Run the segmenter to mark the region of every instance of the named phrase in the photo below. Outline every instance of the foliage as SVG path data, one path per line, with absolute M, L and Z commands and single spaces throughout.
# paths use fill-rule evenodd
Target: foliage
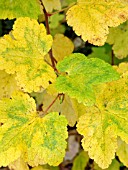
M 128 32 L 128 0 L 34 0 L 28 1 L 0 0 L 0 18 L 5 20 L 0 20 L 0 87 L 0 167 L 7 166 L 11 170 L 57 170 L 66 167 L 68 158 L 67 153 L 74 149 L 74 144 L 68 141 L 73 138 L 78 147 L 78 152 L 73 152 L 70 161 L 72 165 L 72 170 L 82 170 L 92 168 L 95 170 L 107 169 L 105 170 L 117 170 L 124 165 L 128 168 L 128 117 L 127 113 L 128 109 L 128 40 L 127 36 Z M 13 26 L 11 31 L 3 24 L 10 21 Z M 82 43 L 75 41 L 78 38 Z M 97 47 L 92 45 L 103 46 Z M 7 19 L 13 19 L 12 21 Z

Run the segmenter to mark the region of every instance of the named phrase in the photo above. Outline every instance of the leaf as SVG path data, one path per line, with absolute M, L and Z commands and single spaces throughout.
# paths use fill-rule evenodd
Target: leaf
M 18 82 L 18 84 L 23 90 L 27 92 L 38 91 L 42 88 L 46 88 L 49 84 L 49 81 L 53 82 L 55 80 L 56 76 L 53 69 L 44 61 L 44 55 L 47 54 L 50 49 L 52 45 L 52 38 L 51 36 L 46 34 L 46 31 L 44 25 L 42 24 L 39 25 L 37 21 L 35 20 L 30 19 L 26 17 L 27 18 L 18 18 L 15 23 L 13 29 L 12 33 L 10 35 L 6 35 L 2 38 L 0 40 L 0 70 L 5 70 L 7 73 L 12 74 L 16 73 L 16 78 Z
M 88 59 L 82 54 L 78 53 L 76 54 L 72 54 L 69 56 L 64 58 L 63 61 L 59 62 L 57 65 L 58 70 L 61 72 L 66 72 L 67 74 L 57 77 L 56 84 L 56 89 L 57 89 L 59 93 L 65 93 L 71 97 L 77 99 L 79 103 L 83 103 L 86 105 L 93 105 L 95 102 L 95 96 L 93 90 L 93 85 L 101 84 L 102 83 L 107 82 L 118 79 L 119 77 L 118 73 L 113 70 L 113 69 L 110 65 L 106 63 L 102 60 L 96 58 Z
M 77 0 L 77 4 L 70 8 L 67 12 L 67 22 L 69 26 L 72 26 L 76 34 L 79 36 L 81 35 L 83 40 L 95 45 L 102 46 L 105 42 L 107 38 L 107 33 L 108 35 L 109 31 L 108 27 L 115 27 L 126 21 L 128 18 L 128 4 L 126 1 L 116 0 L 110 1 L 112 0 L 106 0 L 108 1 L 102 0 Z
M 55 9 L 56 10 L 60 10 L 61 9 L 61 5 L 60 0 L 42 0 L 43 3 L 45 7 L 47 12 L 51 12 Z
M 90 107 L 85 107 L 85 114 L 80 117 L 77 125 L 77 129 L 80 134 L 84 136 L 83 140 L 82 141 L 82 145 L 85 151 L 88 151 L 89 157 L 95 160 L 96 163 L 102 168 L 108 168 L 108 167 L 112 160 L 115 156 L 115 154 L 117 147 L 117 136 L 120 136 L 122 140 L 128 143 L 128 123 L 127 125 L 128 117 L 127 113 L 128 109 L 128 103 L 127 105 L 128 97 L 128 85 L 127 87 L 128 79 L 127 72 L 124 72 L 119 80 L 115 81 L 95 87 L 96 101 L 95 105 Z M 127 67 L 128 69 L 128 65 L 126 63 Z M 117 69 L 120 69 L 120 65 L 119 68 Z
M 69 55 L 73 52 L 74 48 L 74 45 L 72 41 L 67 37 L 62 34 L 56 34 L 53 41 L 52 48 L 53 55 L 57 62 L 63 60 L 64 57 Z M 49 57 L 50 58 L 47 54 L 46 59 L 48 62 L 49 63 L 51 63 L 51 61 L 49 61 Z
M 75 111 L 74 110 L 72 102 L 73 104 L 73 100 L 69 98 L 70 97 L 66 95 L 64 96 L 64 100 L 61 104 L 61 101 L 59 99 L 57 100 L 56 101 L 49 110 L 49 112 L 51 112 L 55 111 L 61 113 L 61 115 L 64 115 L 68 121 L 69 126 L 72 126 L 72 128 L 75 124 L 77 120 L 77 115 Z M 48 94 L 45 90 L 45 92 L 43 92 L 43 101 L 42 99 L 43 106 L 43 110 L 46 110 L 47 108 L 52 102 L 56 97 L 58 95 L 54 94 L 56 95 L 52 95 Z
M 120 170 L 120 163 L 115 159 L 114 158 L 110 166 L 106 169 L 104 170 Z M 102 170 L 98 165 L 94 162 L 94 170 Z
M 110 28 L 110 32 L 108 36 L 107 42 L 112 45 L 113 45 L 112 49 L 113 49 L 115 55 L 118 59 L 122 59 L 127 57 L 128 55 L 128 37 L 127 39 L 128 35 L 128 22 L 125 22 L 125 23 L 121 25 L 116 28 Z
M 41 118 L 36 112 L 36 107 L 35 103 L 33 99 L 29 97 L 29 95 L 22 93 L 16 93 L 9 99 L 4 99 L 0 101 L 0 121 L 2 125 L 0 128 L 0 166 L 6 166 L 20 157 L 31 166 L 36 166 L 39 164 L 45 164 L 47 163 L 55 166 L 62 162 L 63 158 L 65 154 L 66 143 L 65 139 L 67 138 L 67 122 L 64 116 L 59 116 L 58 112 L 53 112 Z
M 18 159 L 12 163 L 8 166 L 10 170 L 29 170 L 29 168 L 27 164 L 23 161 L 24 160 L 20 158 Z
M 112 61 L 114 65 L 118 65 L 119 63 L 126 62 L 128 61 L 128 56 L 127 58 L 119 59 L 112 54 L 112 50 L 110 45 L 106 44 L 104 46 L 100 47 L 92 47 L 92 53 L 87 56 L 89 58 L 97 58 L 101 59 L 110 64 L 112 64 Z
M 52 15 L 49 19 L 49 25 L 50 29 L 54 29 L 58 27 L 60 23 L 60 20 L 61 22 L 64 18 L 65 17 L 64 14 L 57 14 L 59 13 Z
M 116 152 L 116 153 L 120 161 L 127 167 L 128 167 L 128 144 L 127 144 L 123 141 L 120 139 L 118 139 L 118 148 Z
M 29 17 L 34 19 L 38 19 L 38 15 L 41 14 L 41 9 L 40 4 L 38 0 L 27 1 L 21 0 L 16 1 L 12 0 L 8 0 L 4 1 L 5 0 L 0 0 L 0 19 L 5 19 L 7 18 L 11 19 L 21 17 Z
M 79 155 L 74 159 L 72 170 L 85 170 L 85 166 L 86 167 L 89 160 L 88 154 L 86 152 L 82 151 L 81 151 Z
M 89 58 L 97 58 L 101 59 L 110 64 L 112 63 L 111 48 L 110 49 L 108 52 L 106 48 L 109 46 L 105 45 L 107 46 L 97 47 L 92 47 L 92 53 L 87 56 Z
M 59 168 L 57 167 L 55 167 L 47 165 L 43 165 L 41 166 L 35 167 L 30 170 L 59 170 Z
M 19 89 L 16 82 L 15 77 L 15 73 L 14 75 L 12 74 L 8 74 L 4 71 L 2 71 L 4 70 L 0 71 L 0 79 L 1 83 L 0 84 L 0 98 L 6 97 L 10 97 L 14 91 Z

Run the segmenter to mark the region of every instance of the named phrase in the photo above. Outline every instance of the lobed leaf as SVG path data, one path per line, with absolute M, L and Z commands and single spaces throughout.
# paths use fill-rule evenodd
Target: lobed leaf
M 128 18 L 128 2 L 124 0 L 125 1 L 119 0 L 112 0 L 114 1 L 109 0 L 105 1 L 107 0 L 77 0 L 77 4 L 70 8 L 67 12 L 67 22 L 70 27 L 71 25 L 78 36 L 80 36 L 81 35 L 83 40 L 95 45 L 102 46 L 105 42 L 107 38 L 107 34 L 109 33 L 109 27 L 115 27 L 126 21 Z
M 102 168 L 108 168 L 108 167 L 112 160 L 115 156 L 115 154 L 117 147 L 117 136 L 120 136 L 121 139 L 127 143 L 128 143 L 128 123 L 127 125 L 128 117 L 127 112 L 128 110 L 128 106 L 127 102 L 128 98 L 128 74 L 126 70 L 122 75 L 119 80 L 108 83 L 105 85 L 101 85 L 96 87 L 95 90 L 96 98 L 96 102 L 94 106 L 89 107 L 85 107 L 85 114 L 81 116 L 77 125 L 77 129 L 79 133 L 83 135 L 84 137 L 82 141 L 82 144 L 85 151 L 88 151 L 90 158 L 94 159 L 97 164 Z M 119 65 L 118 71 L 120 70 L 120 66 Z M 126 65 L 128 64 L 123 64 Z
M 66 72 L 67 74 L 59 76 L 56 81 L 56 86 L 57 90 L 61 93 L 65 93 L 69 95 L 70 97 L 75 98 L 77 99 L 79 103 L 83 103 L 86 105 L 93 105 L 95 102 L 95 95 L 93 90 L 93 86 L 99 84 L 106 82 L 110 82 L 110 81 L 118 79 L 119 77 L 118 73 L 108 64 L 106 63 L 102 60 L 96 58 L 88 59 L 82 54 L 76 53 L 78 54 L 72 54 L 69 56 L 64 58 L 63 61 L 59 62 L 57 65 L 58 70 L 62 72 Z
M 38 91 L 42 88 L 46 88 L 49 84 L 49 81 L 53 82 L 56 77 L 56 76 L 53 69 L 44 61 L 44 55 L 47 54 L 50 49 L 52 45 L 52 39 L 51 35 L 46 35 L 46 30 L 43 24 L 39 25 L 37 21 L 26 17 L 27 18 L 18 18 L 15 23 L 11 34 L 7 35 L 0 39 L 0 70 L 5 70 L 7 73 L 12 74 L 16 73 L 16 78 L 18 82 L 18 85 L 27 92 Z
M 64 116 L 60 116 L 57 112 L 50 113 L 42 118 L 35 112 L 36 106 L 33 99 L 26 94 L 22 93 L 17 93 L 9 99 L 4 99 L 0 101 L 0 122 L 3 124 L 0 128 L 0 166 L 6 166 L 20 157 L 31 166 L 36 166 L 39 164 L 45 164 L 47 163 L 55 166 L 62 162 L 63 158 L 65 154 L 66 143 L 65 139 L 67 138 L 67 122 Z
M 4 19 L 8 18 L 11 19 L 21 17 L 29 17 L 34 19 L 38 19 L 38 15 L 41 14 L 41 9 L 40 5 L 39 0 L 34 0 L 30 1 L 20 0 L 17 1 L 13 0 L 0 0 L 0 19 Z

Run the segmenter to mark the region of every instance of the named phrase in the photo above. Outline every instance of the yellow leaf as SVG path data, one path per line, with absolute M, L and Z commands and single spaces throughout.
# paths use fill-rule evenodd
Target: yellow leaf
M 128 143 L 128 116 L 127 111 L 128 113 L 128 85 L 127 87 L 128 79 L 128 73 L 126 72 L 125 72 L 121 75 L 119 80 L 104 84 L 95 87 L 96 100 L 95 104 L 91 107 L 85 107 L 85 114 L 80 117 L 78 122 L 77 127 L 78 132 L 84 136 L 83 141 L 82 139 L 82 144 L 85 151 L 88 151 L 90 158 L 94 159 L 97 164 L 103 169 L 108 168 L 109 164 L 111 163 L 113 158 L 115 157 L 115 153 L 117 148 L 117 136 L 120 136 L 121 139 L 127 143 Z M 117 69 L 120 69 L 120 65 L 119 68 Z
M 19 89 L 16 82 L 15 78 L 15 74 L 8 74 L 4 71 L 3 70 L 1 71 L 0 69 L 0 98 L 6 97 L 10 97 L 12 95 L 13 91 L 18 90 Z
M 116 152 L 117 155 L 120 161 L 127 167 L 128 167 L 128 144 L 127 144 L 119 138 L 118 141 L 118 148 Z
M 128 4 L 126 1 L 118 0 L 106 0 L 108 1 L 102 0 L 78 0 L 77 4 L 70 8 L 67 13 L 67 22 L 70 27 L 71 25 L 78 36 L 80 36 L 81 35 L 83 40 L 93 44 L 95 45 L 102 46 L 105 42 L 107 38 L 107 34 L 109 33 L 108 27 L 115 27 L 122 23 L 128 19 Z
M 8 166 L 10 170 L 29 170 L 29 168 L 27 164 L 27 163 L 24 162 L 22 158 L 20 158 L 18 159 L 12 163 Z
M 38 166 L 31 169 L 32 170 L 59 170 L 59 168 L 57 167 L 55 167 L 47 165 L 41 165 L 43 166 Z
M 52 67 L 47 64 L 44 60 L 44 55 L 47 54 L 50 49 L 52 45 L 52 39 L 51 35 L 46 35 L 46 30 L 43 24 L 39 25 L 37 21 L 26 17 L 27 18 L 18 18 L 14 24 L 12 33 L 10 35 L 6 35 L 2 38 L 0 40 L 0 70 L 5 70 L 7 73 L 12 74 L 16 73 L 16 78 L 18 82 L 18 84 L 24 91 L 28 92 L 37 91 L 41 90 L 41 88 L 45 88 L 49 85 L 49 81 L 53 82 L 55 80 L 56 76 Z
M 69 55 L 73 52 L 74 48 L 74 46 L 71 40 L 67 37 L 62 34 L 56 34 L 53 40 L 52 49 L 53 55 L 57 62 L 61 61 L 61 59 L 62 61 L 64 57 Z M 50 57 L 49 55 L 46 55 L 45 58 L 47 62 L 51 64 Z
M 62 34 L 56 34 L 53 41 L 52 49 L 53 51 L 53 55 L 57 61 L 63 60 L 64 57 L 69 55 L 73 52 L 74 48 L 74 45 L 70 39 Z
M 61 9 L 61 5 L 60 0 L 42 0 L 43 3 L 45 7 L 47 12 L 51 12 L 55 9 L 56 10 L 60 10 Z
M 65 140 L 68 136 L 67 131 L 67 122 L 64 116 L 60 115 L 56 112 L 49 113 L 48 115 L 41 117 L 36 112 L 36 105 L 34 99 L 29 97 L 26 93 L 17 92 L 9 99 L 6 98 L 0 101 L 0 122 L 3 124 L 0 127 L 0 166 L 6 166 L 16 160 L 20 157 L 26 162 L 32 166 L 37 166 L 40 164 L 48 164 L 56 166 L 61 163 L 65 154 L 66 144 Z

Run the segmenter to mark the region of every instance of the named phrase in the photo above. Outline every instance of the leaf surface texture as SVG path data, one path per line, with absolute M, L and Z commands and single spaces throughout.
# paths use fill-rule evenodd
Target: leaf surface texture
M 105 42 L 107 38 L 107 33 L 108 35 L 109 31 L 108 27 L 115 27 L 119 25 L 128 19 L 128 1 L 116 0 L 77 0 L 77 4 L 70 8 L 67 13 L 67 22 L 70 27 L 71 25 L 78 36 L 80 36 L 81 35 L 83 40 L 95 45 L 102 46 Z
M 31 166 L 36 166 L 39 164 L 44 164 L 48 163 L 48 164 L 56 166 L 61 163 L 65 154 L 66 143 L 65 139 L 67 138 L 67 122 L 64 116 L 59 116 L 58 112 L 53 112 L 41 118 L 36 112 L 36 107 L 34 99 L 29 97 L 27 94 L 17 92 L 9 99 L 4 99 L 0 101 L 0 122 L 3 124 L 0 127 L 0 166 L 6 166 L 20 157 Z

